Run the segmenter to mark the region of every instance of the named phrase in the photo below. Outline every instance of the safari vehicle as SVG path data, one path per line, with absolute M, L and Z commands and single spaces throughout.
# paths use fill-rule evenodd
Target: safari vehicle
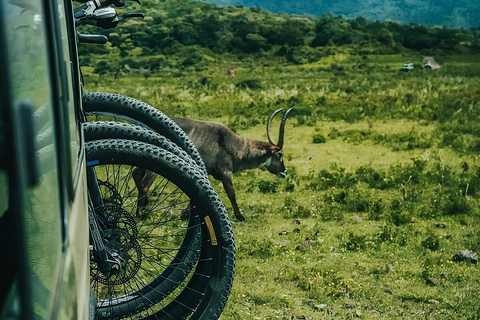
M 81 100 L 78 80 L 78 66 L 72 64 L 76 52 L 73 25 L 67 12 L 72 10 L 70 0 L 1 0 L 0 5 L 0 237 L 0 249 L 2 256 L 0 291 L 0 319 L 88 319 L 91 315 L 89 276 L 89 237 L 84 147 L 77 112 Z
M 401 71 L 405 71 L 406 72 L 410 71 L 414 69 L 414 64 L 412 63 L 407 63 L 403 64 L 403 65 L 401 69 Z
M 128 17 L 144 16 L 136 13 L 118 16 L 110 4 L 123 6 L 124 0 L 79 1 L 82 5 L 73 10 L 70 0 L 9 0 L 0 2 L 0 138 L 0 247 L 3 253 L 2 280 L 0 287 L 0 318 L 5 319 L 109 319 L 126 318 L 217 319 L 225 306 L 232 285 L 235 266 L 235 250 L 233 234 L 226 210 L 202 169 L 203 163 L 196 163 L 181 147 L 189 150 L 185 133 L 169 118 L 153 107 L 131 98 L 107 93 L 82 94 L 76 42 L 102 43 L 107 37 L 78 34 L 73 26 L 84 21 L 111 27 Z M 143 206 L 142 215 L 138 217 L 140 198 L 135 201 L 135 184 L 131 179 L 137 170 L 145 171 L 158 182 L 154 189 L 157 205 Z M 87 118 L 90 113 L 133 121 L 147 128 L 140 139 L 133 125 L 94 121 L 87 124 Z M 168 142 L 153 135 L 155 128 L 173 140 Z M 109 126 L 115 126 L 114 136 L 109 136 Z

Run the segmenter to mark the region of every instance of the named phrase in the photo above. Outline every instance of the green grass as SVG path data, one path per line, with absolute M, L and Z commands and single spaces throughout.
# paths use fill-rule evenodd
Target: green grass
M 295 110 L 287 123 L 284 153 L 289 176 L 280 180 L 262 169 L 235 174 L 234 181 L 239 206 L 248 221 L 239 223 L 232 219 L 237 247 L 237 269 L 232 293 L 221 319 L 341 319 L 355 317 L 370 319 L 479 319 L 480 270 L 477 265 L 466 262 L 453 262 L 452 256 L 460 250 L 480 251 L 479 211 L 480 187 L 480 126 L 480 94 L 478 90 L 480 63 L 477 57 L 439 57 L 443 68 L 432 72 L 418 69 L 405 74 L 398 71 L 402 64 L 410 60 L 419 63 L 420 55 L 369 56 L 365 59 L 343 53 L 308 65 L 286 66 L 274 62 L 251 69 L 249 62 L 236 62 L 236 78 L 227 78 L 220 62 L 198 72 L 193 68 L 156 74 L 147 79 L 125 74 L 116 84 L 108 74 L 102 78 L 87 74 L 87 90 L 117 92 L 144 100 L 168 114 L 221 121 L 245 137 L 266 140 L 265 121 L 274 109 L 295 105 Z M 231 213 L 231 206 L 219 182 L 211 181 Z M 239 82 L 254 79 L 257 87 L 243 90 L 237 86 Z M 429 277 L 437 279 L 434 284 L 428 282 Z
M 288 126 L 285 148 L 287 167 L 295 172 L 295 191 L 263 194 L 248 187 L 253 181 L 279 181 L 264 171 L 237 174 L 235 182 L 240 205 L 248 220 L 244 223 L 233 222 L 238 249 L 237 276 L 230 302 L 221 319 L 288 319 L 303 316 L 308 319 L 329 318 L 343 318 L 359 314 L 363 317 L 385 319 L 417 318 L 474 319 L 480 310 L 480 304 L 472 298 L 480 288 L 478 267 L 473 264 L 452 262 L 452 256 L 460 250 L 480 248 L 479 218 L 476 198 L 467 200 L 474 210 L 471 214 L 435 215 L 429 218 L 416 216 L 414 207 L 411 222 L 397 226 L 387 217 L 372 219 L 370 213 L 345 209 L 350 203 L 328 204 L 325 200 L 332 188 L 322 191 L 311 191 L 306 186 L 319 171 L 329 169 L 333 165 L 346 168 L 348 173 L 364 165 L 381 171 L 400 164 L 408 165 L 412 158 L 424 158 L 433 163 L 439 161 L 452 168 L 460 168 L 460 161 L 466 160 L 479 165 L 475 155 L 459 157 L 452 150 L 431 148 L 427 150 L 395 151 L 368 141 L 357 145 L 338 139 L 331 140 L 324 144 L 314 146 L 309 138 L 316 128 Z M 351 201 L 362 201 L 361 196 L 378 197 L 387 203 L 392 198 L 407 202 L 402 196 L 401 186 L 385 192 L 360 185 L 354 191 L 359 198 Z M 414 123 L 403 121 L 373 123 L 379 132 L 389 129 L 389 133 L 408 131 Z M 430 237 L 439 240 L 439 248 L 432 251 L 421 244 Z M 334 125 L 354 129 L 363 127 L 361 123 L 349 126 L 343 123 L 329 123 L 321 126 L 324 130 Z M 256 126 L 243 134 L 252 137 L 260 136 L 263 126 Z M 436 286 L 425 283 L 427 277 L 440 279 Z M 413 207 L 425 205 L 424 200 L 411 203 Z M 330 216 L 322 216 L 323 208 L 327 208 Z

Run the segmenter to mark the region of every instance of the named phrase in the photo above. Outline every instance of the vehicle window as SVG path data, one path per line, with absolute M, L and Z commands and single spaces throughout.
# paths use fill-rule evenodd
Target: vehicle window
M 2 169 L 3 161 L 5 161 L 4 156 L 3 154 L 1 157 L 0 155 L 0 220 L 8 208 L 8 194 L 9 196 L 8 187 L 8 176 L 6 172 Z M 2 141 L 4 137 L 2 130 L 4 130 L 3 123 L 4 123 L 3 114 L 1 108 L 0 109 L 0 145 L 2 145 Z
M 4 171 L 0 169 L 0 216 L 1 218 L 8 208 L 8 177 L 5 171 Z
M 42 318 L 49 318 L 48 310 L 51 306 L 59 272 L 62 243 L 59 185 L 59 180 L 57 174 L 56 144 L 54 131 L 50 75 L 43 17 L 39 0 L 20 1 L 10 0 L 4 5 L 7 17 L 4 21 L 5 27 L 7 49 L 7 58 L 9 62 L 12 93 L 12 107 L 16 108 L 26 103 L 33 106 L 34 112 L 34 130 L 36 134 L 35 148 L 39 167 L 39 183 L 27 190 L 24 204 L 25 212 L 25 242 L 27 261 L 32 285 L 33 311 Z
M 58 12 L 61 42 L 60 44 L 63 51 L 63 57 L 64 59 L 62 69 L 64 69 L 65 74 L 60 78 L 66 88 L 66 95 L 64 101 L 67 105 L 68 129 L 68 138 L 70 141 L 70 156 L 72 173 L 75 174 L 78 163 L 78 160 L 80 148 L 80 137 L 79 135 L 80 131 L 77 127 L 78 124 L 75 118 L 75 105 L 74 90 L 72 80 L 73 80 L 72 71 L 72 59 L 69 44 L 69 36 L 65 12 L 65 4 L 64 0 L 58 0 Z

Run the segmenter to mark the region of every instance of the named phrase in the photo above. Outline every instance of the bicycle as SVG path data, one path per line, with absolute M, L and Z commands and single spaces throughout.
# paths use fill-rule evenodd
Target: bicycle
M 101 300 L 97 305 L 97 318 L 123 317 L 133 315 L 158 318 L 183 318 L 188 316 L 192 319 L 217 318 L 223 309 L 233 280 L 234 260 L 234 245 L 231 227 L 223 205 L 211 187 L 199 154 L 181 129 L 170 119 L 154 108 L 129 97 L 104 93 L 84 94 L 83 103 L 86 116 L 100 116 L 126 120 L 153 130 L 172 140 L 174 144 L 154 133 L 131 125 L 108 122 L 85 124 L 85 131 L 89 182 L 91 231 L 92 235 L 94 268 L 93 283 L 107 285 L 107 294 L 97 289 L 97 297 Z M 137 239 L 139 235 L 134 216 L 139 210 L 138 202 L 148 198 L 124 201 L 133 194 L 133 184 L 126 182 L 127 177 L 133 177 L 139 166 L 144 169 L 182 185 L 192 204 L 179 210 L 183 213 L 173 216 L 178 228 L 187 231 L 177 234 L 183 239 L 174 257 L 168 262 L 168 266 L 147 284 L 143 283 L 120 296 L 110 293 L 113 287 L 131 281 L 141 268 L 137 260 L 148 250 L 139 248 Z M 123 20 L 112 14 L 112 8 L 99 12 L 95 10 L 109 4 L 123 5 L 125 1 L 101 1 L 101 6 L 94 8 L 95 3 L 91 1 L 75 11 L 75 18 L 94 22 L 96 26 L 110 27 Z M 114 176 L 123 183 L 122 189 L 130 191 L 120 194 L 118 186 L 101 179 Z M 114 175 L 109 174 L 109 167 L 132 166 L 136 168 L 122 171 L 117 168 Z M 82 36 L 83 42 L 97 42 L 102 37 Z M 118 154 L 117 163 L 112 163 L 112 154 Z M 106 168 L 102 174 L 98 169 L 102 164 Z M 187 211 L 189 218 L 187 223 L 184 218 Z M 144 212 L 141 219 L 149 219 Z M 156 243 L 150 247 L 160 247 Z M 155 193 L 155 186 L 150 193 Z M 208 215 L 204 212 L 217 213 Z

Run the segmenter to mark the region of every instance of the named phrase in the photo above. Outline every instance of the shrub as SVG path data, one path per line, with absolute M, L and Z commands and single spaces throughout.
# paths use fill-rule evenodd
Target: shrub
M 312 210 L 308 208 L 301 205 L 299 205 L 295 211 L 293 213 L 293 218 L 307 218 L 311 216 L 312 212 Z
M 262 86 L 260 81 L 256 79 L 250 79 L 242 81 L 236 83 L 236 87 L 240 89 L 245 89 L 258 90 L 262 88 Z
M 346 203 L 348 210 L 359 212 L 365 212 L 369 211 L 370 206 L 373 202 L 371 194 L 367 191 L 361 188 L 357 185 L 356 187 L 352 188 L 351 192 L 349 192 L 346 198 Z
M 278 184 L 276 181 L 270 181 L 260 180 L 258 185 L 259 191 L 265 194 L 270 193 L 276 193 Z
M 384 225 L 379 232 L 375 237 L 377 244 L 386 243 L 393 243 L 397 244 L 401 246 L 405 246 L 407 243 L 407 235 L 403 232 L 396 226 Z
M 440 242 L 438 236 L 431 234 L 425 239 L 421 242 L 421 244 L 423 247 L 432 251 L 434 251 L 438 250 L 440 246 Z
M 284 211 L 283 218 L 289 219 L 294 218 L 307 218 L 311 216 L 312 214 L 312 209 L 309 208 L 300 204 L 292 197 L 287 197 L 285 198 L 284 207 Z
M 470 176 L 466 179 L 466 185 L 468 185 L 468 190 L 467 190 L 466 186 L 461 190 L 465 190 L 469 191 L 467 193 L 466 195 L 474 195 L 474 196 L 480 193 L 480 169 L 478 169 L 476 173 Z
M 285 197 L 284 204 L 284 208 L 287 210 L 294 210 L 295 207 L 299 205 L 298 204 L 294 197 L 289 196 L 287 197 Z
M 269 240 L 264 239 L 266 240 L 260 241 L 251 241 L 245 244 L 244 248 L 249 251 L 250 255 L 251 256 L 257 258 L 264 259 L 272 257 L 274 254 L 274 244 Z
M 441 210 L 443 214 L 448 215 L 468 214 L 472 211 L 467 199 L 459 192 L 453 192 L 448 194 L 444 195 Z
M 356 178 L 351 173 L 347 173 L 345 169 L 334 164 L 330 170 L 321 170 L 318 174 L 317 180 L 310 184 L 309 187 L 314 190 L 326 190 L 330 188 L 335 187 L 343 188 L 347 189 L 353 186 L 356 182 Z
M 422 159 L 417 158 L 413 158 L 411 164 L 393 166 L 390 170 L 391 174 L 394 178 L 395 182 L 399 185 L 404 183 L 409 182 L 416 184 L 418 184 L 423 181 L 424 173 L 427 165 L 427 161 Z
M 367 248 L 367 236 L 365 235 L 357 235 L 351 232 L 348 234 L 348 238 L 346 242 L 342 244 L 342 247 L 349 251 L 354 251 L 363 250 Z
M 378 220 L 384 215 L 385 207 L 384 209 L 384 204 L 382 203 L 382 199 L 380 199 L 373 202 L 368 212 L 368 219 L 373 220 Z
M 319 210 L 319 214 L 322 221 L 332 221 L 330 220 L 337 221 L 342 221 L 344 217 L 344 213 L 341 206 L 337 203 L 332 203 L 332 204 L 324 206 Z
M 296 185 L 292 179 L 288 179 L 285 184 L 285 192 L 294 192 L 295 190 Z
M 388 187 L 389 186 L 386 181 L 385 177 L 386 177 L 385 173 L 375 171 L 373 168 L 365 166 L 359 166 L 361 167 L 357 168 L 355 172 L 358 180 L 364 182 L 368 184 L 370 188 L 380 189 L 384 189 Z
M 395 210 L 391 211 L 390 216 L 393 223 L 397 226 L 405 224 L 412 222 L 413 215 L 412 214 L 410 211 L 404 210 L 400 211 Z
M 328 134 L 328 137 L 332 139 L 336 139 L 337 137 L 341 136 L 341 135 L 340 131 L 336 128 L 332 128 Z
M 316 144 L 326 143 L 326 138 L 321 134 L 315 134 L 313 137 L 312 141 L 315 145 Z

